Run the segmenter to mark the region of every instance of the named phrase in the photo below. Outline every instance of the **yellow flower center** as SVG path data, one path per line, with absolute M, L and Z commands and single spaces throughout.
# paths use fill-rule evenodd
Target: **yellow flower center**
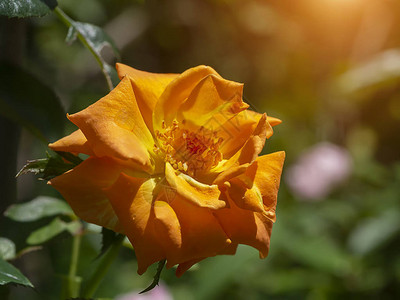
M 200 127 L 198 131 L 194 132 L 183 128 L 182 127 L 177 120 L 174 120 L 170 126 L 166 126 L 164 121 L 162 124 L 162 132 L 156 130 L 156 135 L 160 145 L 155 145 L 155 152 L 164 155 L 164 161 L 169 163 L 176 169 L 187 174 L 192 176 L 199 172 L 205 172 L 216 166 L 222 159 L 222 155 L 219 148 L 224 139 L 218 137 L 216 132 L 203 127 Z

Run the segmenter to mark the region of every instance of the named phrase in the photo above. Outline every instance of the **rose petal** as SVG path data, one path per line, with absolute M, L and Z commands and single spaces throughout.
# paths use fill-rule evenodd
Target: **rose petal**
M 123 231 L 120 225 L 117 217 L 102 189 L 106 188 L 112 185 L 117 178 L 124 167 L 118 164 L 110 158 L 102 158 L 90 157 L 73 169 L 63 174 L 50 180 L 48 183 L 59 191 L 71 206 L 77 216 L 87 222 L 96 224 L 118 232 Z
M 238 83 L 224 79 L 219 76 L 212 74 L 203 78 L 195 87 L 190 94 L 188 98 L 178 109 L 178 121 L 186 124 L 186 126 L 194 125 L 195 130 L 202 126 L 214 130 L 212 129 L 218 130 L 218 128 L 213 128 L 216 123 L 222 123 L 231 118 L 238 113 L 248 108 L 250 106 L 243 102 L 242 99 L 243 84 Z
M 226 247 L 232 243 L 213 214 L 214 210 L 198 207 L 187 201 L 178 195 L 169 202 L 169 204 L 175 212 L 181 226 L 182 240 L 182 245 L 180 249 L 175 249 L 179 256 L 177 260 L 167 260 L 167 266 L 169 268 L 176 264 L 199 258 L 215 256 Z
M 168 84 L 180 74 L 164 74 L 152 73 L 138 70 L 123 64 L 117 62 L 116 66 L 118 74 L 121 80 L 126 75 L 128 75 L 131 81 L 132 85 L 137 101 L 138 106 L 145 122 L 148 128 L 152 131 L 153 126 L 152 121 L 152 114 L 156 103 Z
M 160 97 L 154 109 L 153 116 L 153 127 L 154 131 L 161 130 L 163 120 L 168 127 L 176 117 L 178 108 L 184 103 L 196 85 L 205 77 L 210 74 L 219 75 L 211 67 L 205 66 L 199 66 L 189 69 L 181 74 L 168 85 Z
M 261 259 L 267 256 L 269 249 L 270 238 L 273 222 L 261 213 L 239 208 L 231 199 L 230 201 L 230 207 L 216 211 L 215 214 L 224 230 L 232 241 L 232 243 L 249 245 L 259 250 Z
M 209 185 L 203 184 L 197 181 L 189 176 L 184 174 L 176 175 L 175 170 L 169 163 L 166 163 L 165 171 L 166 179 L 171 188 L 173 192 L 180 196 L 184 199 L 199 207 L 204 207 L 212 209 L 219 209 L 226 206 L 225 201 L 219 200 L 220 192 L 217 185 Z
M 50 149 L 54 150 L 55 151 L 60 151 L 76 153 L 81 153 L 89 155 L 94 155 L 94 154 L 86 138 L 80 129 L 78 129 L 69 135 L 64 137 L 57 141 L 48 145 Z
M 146 179 L 135 178 L 122 174 L 110 188 L 105 191 L 120 222 L 124 229 L 125 233 L 134 247 L 138 263 L 138 273 L 143 274 L 150 265 L 165 258 L 165 251 L 157 233 L 155 221 L 155 214 L 152 208 L 153 196 L 153 192 L 156 182 L 154 178 Z
M 254 195 L 261 195 L 263 201 L 265 213 L 273 222 L 276 218 L 275 211 L 277 200 L 277 196 L 279 188 L 282 169 L 285 157 L 285 152 L 281 151 L 259 157 L 258 157 L 253 164 L 249 166 L 244 174 L 238 177 L 250 190 L 248 191 L 249 197 L 255 197 Z M 254 194 L 250 195 L 250 193 Z
M 239 176 L 240 172 L 244 172 L 249 164 L 253 162 L 258 156 L 258 155 L 262 150 L 264 146 L 266 138 L 272 135 L 272 129 L 267 120 L 266 114 L 263 114 L 258 122 L 251 135 L 247 139 L 246 143 L 232 156 L 227 160 L 224 161 L 214 168 L 211 172 L 218 173 L 214 181 L 215 184 L 221 184 L 229 179 L 235 177 L 231 175 Z
M 69 119 L 80 128 L 86 137 L 94 152 L 98 157 L 107 156 L 114 157 L 124 160 L 129 160 L 142 166 L 145 170 L 150 172 L 152 167 L 149 151 L 151 152 L 154 145 L 154 141 L 151 134 L 143 120 L 138 107 L 136 101 L 129 78 L 125 77 L 116 88 L 107 95 L 92 105 L 78 113 L 69 116 Z
M 233 178 L 230 182 L 229 180 L 230 186 L 227 190 L 229 196 L 235 203 L 238 207 L 256 212 L 264 212 L 263 200 L 262 196 L 257 187 L 258 186 L 253 186 L 253 189 L 249 189 L 244 185 L 242 181 L 237 178 Z

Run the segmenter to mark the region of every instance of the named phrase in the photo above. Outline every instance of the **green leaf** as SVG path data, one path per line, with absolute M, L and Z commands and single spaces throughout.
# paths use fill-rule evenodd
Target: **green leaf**
M 348 94 L 353 94 L 362 91 L 369 93 L 378 91 L 383 87 L 396 85 L 400 76 L 400 50 L 396 49 L 391 49 L 389 50 L 383 51 L 373 57 L 369 60 L 358 65 L 341 75 L 338 79 L 336 88 L 343 93 Z M 366 99 L 370 97 L 362 97 Z
M 16 254 L 16 248 L 14 242 L 6 238 L 0 237 L 0 258 L 4 259 L 5 260 L 9 260 L 15 258 Z
M 110 37 L 99 27 L 91 24 L 79 22 L 73 20 L 63 12 L 60 8 L 56 8 L 55 11 L 61 21 L 69 27 L 68 33 L 65 42 L 70 43 L 78 37 L 85 47 L 89 49 L 99 64 L 105 77 L 110 90 L 119 83 L 119 79 L 117 73 L 114 67 L 108 63 L 104 57 L 103 51 L 108 48 L 111 49 L 116 59 L 120 59 L 119 51 Z
M 58 98 L 54 92 L 40 81 L 30 74 L 16 66 L 6 63 L 0 63 L 0 115 L 15 122 L 25 128 L 45 143 L 47 144 L 49 139 L 62 136 L 64 132 L 65 113 Z
M 119 242 L 120 238 L 120 234 L 106 228 L 102 227 L 102 232 L 101 230 L 102 238 L 102 245 L 100 253 L 98 257 L 98 258 L 102 256 L 115 242 Z
M 58 5 L 56 0 L 2 0 L 0 3 L 0 15 L 11 17 L 38 17 L 43 16 L 49 13 Z
M 61 233 L 65 230 L 67 229 L 67 224 L 58 218 L 55 218 L 51 223 L 39 229 L 34 231 L 29 235 L 27 239 L 27 243 L 31 245 L 35 245 L 43 243 L 47 241 Z
M 60 214 L 69 215 L 74 215 L 71 209 L 66 202 L 52 197 L 40 196 L 30 201 L 22 204 L 15 204 L 11 206 L 6 210 L 5 215 L 15 221 L 24 222 L 28 222 L 37 220 L 46 217 Z
M 165 265 L 166 261 L 165 259 L 160 261 L 159 260 L 157 270 L 155 275 L 154 276 L 152 283 L 144 290 L 139 293 L 140 294 L 147 292 L 151 290 L 158 285 L 160 279 L 161 273 Z
M 364 255 L 378 248 L 387 242 L 391 239 L 397 237 L 400 230 L 400 216 L 398 212 L 394 210 L 392 211 L 389 210 L 377 217 L 368 219 L 359 224 L 351 233 L 349 239 L 348 244 L 351 250 L 355 253 Z
M 16 268 L 1 258 L 0 259 L 0 285 L 3 285 L 11 283 L 17 284 L 30 287 L 33 287 L 32 283 Z
M 28 161 L 26 165 L 20 170 L 16 176 L 17 177 L 24 174 L 33 173 L 41 178 L 41 179 L 48 180 L 55 177 L 60 175 L 73 168 L 77 165 L 83 160 L 78 157 L 70 153 L 62 152 L 57 152 L 58 155 L 50 156 L 49 154 L 47 158 Z M 66 162 L 63 158 L 64 158 L 70 161 Z

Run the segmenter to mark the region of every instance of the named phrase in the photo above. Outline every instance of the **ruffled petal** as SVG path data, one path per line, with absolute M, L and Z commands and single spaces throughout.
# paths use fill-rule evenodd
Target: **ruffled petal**
M 181 248 L 176 249 L 178 256 L 176 260 L 167 260 L 167 266 L 168 268 L 180 263 L 205 257 L 210 257 L 216 255 L 231 243 L 231 241 L 224 231 L 213 213 L 216 210 L 211 210 L 207 208 L 201 208 L 196 206 L 177 195 L 169 204 L 175 212 L 181 226 L 182 242 Z
M 152 121 L 152 115 L 156 103 L 168 84 L 180 74 L 161 74 L 142 71 L 117 62 L 116 66 L 119 78 L 123 79 L 124 76 L 128 75 L 131 81 L 139 109 L 148 128 L 152 131 L 153 126 Z
M 78 129 L 69 135 L 64 137 L 57 141 L 48 145 L 50 149 L 54 150 L 55 151 L 60 151 L 76 153 L 81 153 L 89 155 L 94 155 L 94 154 L 86 138 L 80 129 Z
M 155 213 L 153 209 L 153 191 L 156 184 L 155 178 L 145 179 L 135 178 L 122 174 L 111 187 L 105 191 L 124 229 L 125 233 L 134 247 L 138 263 L 138 273 L 143 274 L 150 265 L 165 258 L 166 255 L 162 245 L 162 241 L 157 233 Z
M 185 102 L 196 85 L 206 76 L 212 74 L 219 76 L 217 72 L 210 67 L 206 66 L 199 66 L 190 69 L 182 73 L 167 86 L 155 106 L 153 114 L 153 128 L 155 132 L 162 129 L 163 121 L 168 127 L 176 117 L 178 108 Z
M 246 110 L 237 114 L 233 117 L 222 122 L 218 123 L 220 127 L 218 133 L 224 140 L 220 148 L 224 158 L 228 159 L 234 155 L 246 142 L 249 139 L 256 128 L 262 117 L 262 115 Z
M 230 199 L 232 199 L 238 207 L 256 212 L 264 212 L 263 200 L 262 196 L 256 186 L 253 187 L 253 189 L 249 189 L 244 185 L 242 181 L 237 178 L 233 178 L 233 179 L 229 181 L 229 187 L 227 190 L 229 194 Z
M 254 129 L 241 149 L 239 150 L 232 156 L 227 160 L 223 161 L 211 171 L 218 174 L 214 180 L 214 184 L 221 184 L 229 179 L 237 176 L 244 172 L 247 168 L 257 157 L 264 147 L 266 138 L 272 135 L 272 129 L 269 123 L 268 123 L 266 114 L 263 114 L 258 122 L 257 126 Z
M 232 241 L 232 243 L 249 245 L 259 250 L 261 259 L 267 256 L 269 249 L 270 238 L 273 222 L 262 213 L 261 213 L 239 208 L 231 199 L 230 202 L 230 207 L 216 211 L 215 214 L 225 231 Z
M 280 182 L 281 174 L 285 157 L 285 152 L 281 151 L 259 157 L 258 157 L 253 164 L 248 167 L 245 173 L 237 177 L 237 178 L 242 184 L 248 188 L 247 197 L 261 199 L 264 207 L 264 214 L 274 222 L 276 218 L 275 213 L 277 198 Z
M 203 78 L 195 87 L 190 94 L 187 100 L 179 107 L 178 112 L 177 120 L 189 128 L 195 130 L 202 126 L 207 128 L 215 122 L 220 123 L 224 122 L 243 110 L 247 109 L 249 105 L 243 102 L 242 99 L 243 84 L 238 83 L 224 79 L 219 76 L 212 74 Z
M 69 119 L 82 130 L 96 156 L 108 156 L 130 161 L 139 165 L 147 171 L 151 172 L 152 168 L 152 164 L 150 156 L 154 146 L 154 140 L 143 119 L 138 108 L 129 78 L 125 77 L 113 91 L 92 105 L 78 113 L 69 116 Z
M 169 163 L 166 163 L 165 171 L 166 179 L 173 192 L 174 192 L 181 197 L 186 200 L 199 207 L 203 207 L 213 209 L 219 209 L 225 207 L 226 203 L 218 198 L 221 193 L 217 185 L 209 185 L 203 184 L 197 181 L 191 177 L 182 173 L 177 176 L 175 170 Z
M 90 157 L 73 169 L 61 175 L 50 180 L 48 183 L 60 192 L 70 205 L 77 216 L 87 222 L 96 224 L 118 232 L 122 232 L 122 228 L 115 213 L 110 204 L 106 196 L 102 190 L 112 185 L 124 168 L 120 165 L 110 158 L 102 158 Z

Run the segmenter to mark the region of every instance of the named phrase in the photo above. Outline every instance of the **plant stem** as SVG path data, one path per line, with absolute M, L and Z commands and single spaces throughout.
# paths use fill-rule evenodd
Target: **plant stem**
M 82 296 L 85 298 L 89 298 L 93 297 L 93 296 L 101 282 L 106 274 L 112 263 L 117 256 L 120 248 L 122 244 L 125 237 L 124 235 L 120 235 L 116 241 L 114 242 L 103 256 L 100 262 L 94 272 L 91 278 L 89 278 L 88 282 Z
M 107 73 L 105 72 L 105 68 L 104 64 L 102 60 L 96 51 L 94 50 L 92 45 L 88 43 L 88 42 L 79 30 L 79 28 L 74 24 L 78 24 L 74 20 L 69 17 L 65 12 L 58 7 L 57 6 L 54 10 L 55 13 L 62 22 L 69 28 L 73 27 L 76 30 L 77 36 L 82 43 L 92 54 L 100 66 L 101 69 L 105 77 L 110 91 L 113 89 L 113 85 L 111 79 Z
M 70 266 L 68 276 L 66 280 L 66 289 L 65 293 L 67 298 L 71 298 L 78 297 L 79 295 L 80 286 L 81 282 L 81 278 L 77 276 L 76 276 L 79 257 L 80 248 L 81 240 L 82 236 L 80 232 L 79 232 L 73 236 L 73 241 L 72 246 Z

